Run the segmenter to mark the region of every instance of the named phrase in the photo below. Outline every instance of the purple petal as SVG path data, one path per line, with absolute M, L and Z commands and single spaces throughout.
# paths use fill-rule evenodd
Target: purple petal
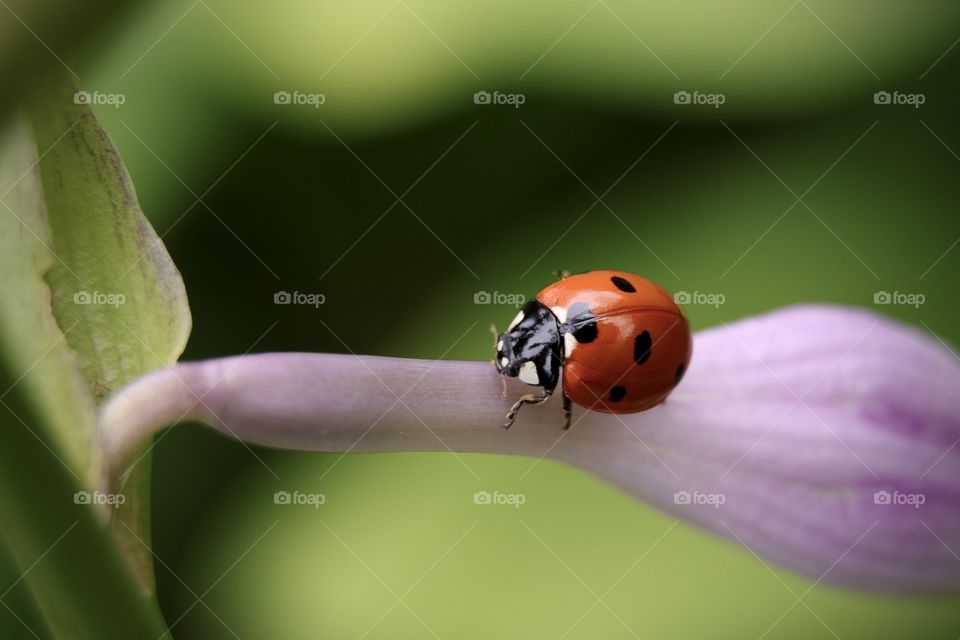
M 683 382 L 664 404 L 644 413 L 619 416 L 575 410 L 573 429 L 562 431 L 559 400 L 524 409 L 511 431 L 499 427 L 512 400 L 530 388 L 511 379 L 503 398 L 501 380 L 490 363 L 430 361 L 322 354 L 265 354 L 184 364 L 147 375 L 115 396 L 104 409 L 101 425 L 111 459 L 119 469 L 140 441 L 163 426 L 188 419 L 200 420 L 235 438 L 272 447 L 326 451 L 471 451 L 551 457 L 581 467 L 642 500 L 746 546 L 752 553 L 826 582 L 885 592 L 930 593 L 960 591 L 960 388 L 960 360 L 936 338 L 867 311 L 827 306 L 798 306 L 697 333 L 692 364 Z

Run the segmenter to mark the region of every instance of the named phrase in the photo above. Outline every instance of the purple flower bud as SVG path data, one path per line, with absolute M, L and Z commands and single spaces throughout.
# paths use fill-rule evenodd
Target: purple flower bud
M 591 472 L 641 500 L 747 547 L 750 552 L 825 582 L 884 592 L 937 593 L 960 590 L 960 360 L 933 336 L 863 310 L 824 306 L 797 306 L 704 331 L 695 335 L 694 358 L 684 380 L 663 405 L 639 414 L 611 415 L 575 409 L 573 428 L 564 432 L 558 398 L 523 410 L 509 432 L 499 427 L 513 399 L 530 388 L 510 378 L 504 398 L 501 379 L 491 363 L 411 360 L 331 354 L 262 354 L 182 364 L 149 374 L 118 393 L 104 408 L 100 425 L 115 471 L 120 471 L 142 439 L 167 425 L 197 419 L 243 441 L 274 447 L 323 451 L 442 451 L 507 453 L 561 460 Z

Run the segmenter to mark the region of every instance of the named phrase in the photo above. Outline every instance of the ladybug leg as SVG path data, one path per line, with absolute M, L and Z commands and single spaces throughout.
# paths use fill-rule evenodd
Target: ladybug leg
M 564 414 L 564 430 L 569 429 L 571 425 L 571 415 L 572 403 L 570 398 L 565 392 L 561 391 L 562 405 L 563 410 Z
M 507 430 L 513 425 L 517 414 L 521 407 L 525 404 L 539 405 L 546 401 L 551 395 L 552 391 L 545 389 L 542 394 L 527 394 L 521 397 L 515 402 L 506 416 L 505 422 L 502 426 Z
M 570 276 L 571 274 L 569 270 L 561 269 L 556 269 L 551 272 L 558 280 L 562 280 Z

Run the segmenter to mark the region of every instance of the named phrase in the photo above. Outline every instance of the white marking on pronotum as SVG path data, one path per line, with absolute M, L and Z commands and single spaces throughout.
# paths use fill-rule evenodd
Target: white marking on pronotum
M 539 385 L 540 382 L 535 363 L 532 361 L 527 361 L 522 364 L 519 371 L 519 379 L 525 383 L 532 385 Z
M 502 357 L 500 362 L 502 368 L 506 368 L 508 366 L 509 362 L 509 361 L 507 357 Z
M 496 347 L 498 351 L 502 351 L 504 346 L 503 340 L 498 341 L 498 342 Z
M 510 331 L 516 327 L 524 318 L 524 314 L 522 310 L 517 313 L 517 314 L 508 327 L 506 331 Z
M 577 343 L 576 339 L 572 333 L 565 333 L 564 336 L 564 353 L 565 359 L 569 359 L 571 357 L 574 348 Z
M 555 316 L 560 324 L 566 323 L 567 313 L 567 309 L 561 306 L 557 306 L 550 309 Z

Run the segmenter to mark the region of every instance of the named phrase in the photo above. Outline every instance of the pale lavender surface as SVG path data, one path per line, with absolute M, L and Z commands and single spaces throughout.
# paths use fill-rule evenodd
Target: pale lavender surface
M 692 364 L 684 380 L 663 406 L 638 414 L 614 416 L 575 409 L 573 429 L 562 431 L 559 399 L 525 409 L 509 432 L 499 427 L 512 400 L 530 388 L 511 379 L 504 399 L 500 379 L 491 363 L 411 360 L 324 354 L 264 354 L 184 364 L 148 375 L 117 394 L 105 407 L 100 424 L 110 457 L 120 467 L 142 439 L 172 423 L 190 419 L 208 423 L 230 436 L 272 447 L 326 451 L 466 451 L 542 456 L 565 461 L 592 473 L 649 504 L 740 543 L 758 555 L 826 582 L 886 592 L 925 593 L 960 592 L 960 360 L 934 337 L 864 310 L 825 306 L 796 306 L 696 334 Z M 887 491 L 892 501 L 920 494 L 923 505 L 876 503 L 876 491 Z M 723 505 L 678 504 L 676 492 L 686 492 Z

